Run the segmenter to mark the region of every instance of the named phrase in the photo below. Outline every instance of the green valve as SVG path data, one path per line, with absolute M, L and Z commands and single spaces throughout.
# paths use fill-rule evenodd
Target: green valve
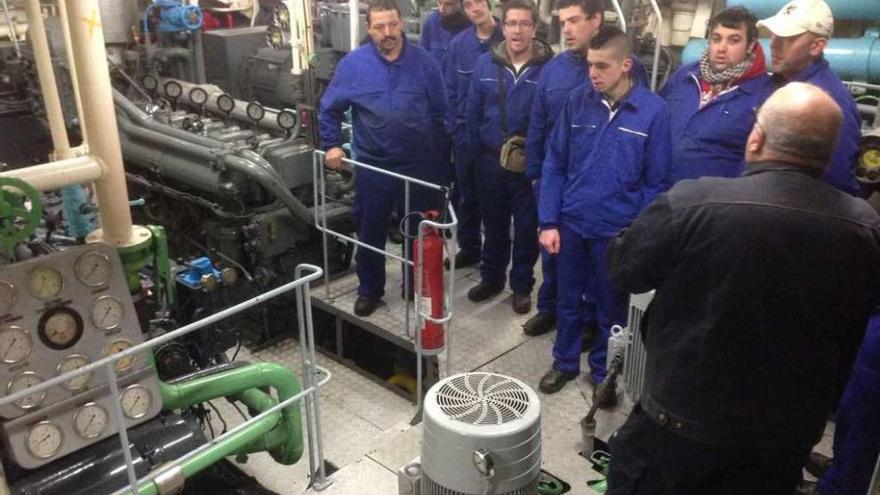
M 34 188 L 21 179 L 10 177 L 0 177 L 0 249 L 8 250 L 18 243 L 29 238 L 41 221 L 43 209 L 39 192 Z M 26 205 L 28 199 L 31 206 L 29 211 Z
M 543 495 L 559 495 L 563 493 L 564 487 L 561 481 L 554 477 L 546 473 L 542 472 L 540 475 L 538 483 L 538 494 Z

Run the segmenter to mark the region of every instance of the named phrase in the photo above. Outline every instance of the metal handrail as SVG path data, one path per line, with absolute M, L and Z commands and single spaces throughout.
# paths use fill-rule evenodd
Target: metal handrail
M 658 75 L 660 54 L 661 50 L 661 35 L 663 23 L 663 19 L 661 10 L 656 0 L 650 0 L 653 11 L 657 18 L 657 25 L 655 39 L 655 50 L 652 68 L 651 83 L 651 90 L 656 91 Z
M 424 236 L 425 227 L 451 232 L 451 245 L 457 245 L 457 231 L 458 219 L 453 205 L 447 205 L 450 221 L 445 223 L 424 219 L 419 222 L 417 229 L 417 237 L 420 250 L 417 264 L 410 260 L 409 242 L 404 242 L 404 256 L 400 257 L 393 253 L 377 248 L 345 234 L 331 229 L 327 226 L 326 211 L 326 188 L 324 159 L 327 153 L 316 149 L 313 156 L 314 207 L 315 227 L 322 232 L 323 244 L 324 266 L 329 266 L 327 236 L 331 235 L 381 255 L 401 262 L 414 270 L 416 287 L 421 287 L 422 279 Z M 421 295 L 419 290 L 414 291 L 416 312 L 415 333 L 411 333 L 410 316 L 410 277 L 404 272 L 404 290 L 406 301 L 405 320 L 404 324 L 407 338 L 412 338 L 417 356 L 417 409 L 421 411 L 422 401 L 422 358 L 425 353 L 422 347 L 421 327 L 425 321 L 446 325 L 445 342 L 447 375 L 452 368 L 451 335 L 448 324 L 453 316 L 453 306 L 455 258 L 445 237 L 442 235 L 444 248 L 450 262 L 448 272 L 449 276 L 444 276 L 444 302 L 445 314 L 438 318 L 422 313 Z M 394 178 L 404 182 L 404 218 L 410 214 L 410 186 L 414 184 L 440 192 L 448 191 L 447 187 L 431 183 L 344 157 L 341 161 L 355 170 L 359 168 Z M 329 273 L 325 271 L 325 295 L 330 300 L 330 282 Z
M 311 297 L 309 284 L 323 275 L 325 270 L 317 266 L 308 264 L 299 264 L 295 271 L 295 280 L 168 333 L 53 378 L 18 392 L 0 398 L 0 406 L 12 403 L 35 393 L 61 384 L 75 377 L 104 368 L 113 400 L 113 414 L 126 464 L 129 486 L 118 490 L 114 494 L 137 493 L 149 488 L 156 477 L 178 468 L 184 462 L 226 440 L 264 418 L 305 397 L 311 472 L 315 474 L 313 484 L 319 490 L 327 486 L 326 475 L 324 468 L 318 397 L 318 389 L 327 383 L 332 375 L 329 370 L 317 365 L 315 357 L 314 330 L 311 312 Z M 129 449 L 129 443 L 121 406 L 118 383 L 119 379 L 115 370 L 116 361 L 151 349 L 171 340 L 181 337 L 290 291 L 296 290 L 301 353 L 303 361 L 303 388 L 301 392 L 281 402 L 194 450 L 154 471 L 138 480 Z M 316 382 L 317 371 L 325 375 L 321 381 Z M 308 275 L 302 276 L 303 271 L 310 271 Z

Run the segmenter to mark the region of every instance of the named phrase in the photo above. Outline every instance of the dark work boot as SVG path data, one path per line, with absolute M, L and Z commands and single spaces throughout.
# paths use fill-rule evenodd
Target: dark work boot
M 806 471 L 818 479 L 823 477 L 833 463 L 833 459 L 818 452 L 811 452 L 809 459 L 805 467 Z
M 518 292 L 514 292 L 512 299 L 512 307 L 515 313 L 520 314 L 527 314 L 531 309 L 531 298 L 530 293 Z
M 555 329 L 556 321 L 555 315 L 540 312 L 525 322 L 523 326 L 523 331 L 525 335 L 532 336 L 537 336 L 545 334 Z
M 359 295 L 354 305 L 354 312 L 356 316 L 366 317 L 371 315 L 382 303 L 381 299 L 369 296 Z
M 539 385 L 539 389 L 542 393 L 549 394 L 555 393 L 562 389 L 567 382 L 573 380 L 578 376 L 579 372 L 563 372 L 552 369 L 541 378 Z
M 503 285 L 492 285 L 481 281 L 479 284 L 470 289 L 467 295 L 469 300 L 473 302 L 480 302 L 490 298 L 500 293 L 503 289 Z

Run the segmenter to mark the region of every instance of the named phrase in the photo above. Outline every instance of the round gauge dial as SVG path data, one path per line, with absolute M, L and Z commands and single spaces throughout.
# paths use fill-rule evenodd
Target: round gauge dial
M 85 253 L 78 258 L 74 267 L 75 274 L 78 280 L 85 285 L 91 287 L 102 287 L 109 283 L 112 272 L 112 265 L 109 258 L 105 254 L 95 251 L 91 251 Z
M 289 27 L 290 18 L 290 14 L 288 9 L 285 5 L 281 4 L 277 9 L 276 13 L 278 22 L 283 29 Z
M 90 317 L 93 324 L 98 328 L 102 330 L 111 330 L 117 328 L 122 323 L 125 312 L 124 307 L 121 301 L 115 297 L 107 295 L 99 297 L 92 305 L 90 312 Z
M 0 359 L 3 363 L 12 364 L 20 361 L 24 359 L 30 354 L 32 347 L 32 342 L 29 333 L 20 327 L 12 325 L 0 330 Z
M 220 111 L 224 113 L 230 113 L 234 110 L 235 104 L 235 100 L 230 96 L 226 94 L 222 94 L 217 97 L 217 105 Z
M 82 355 L 75 354 L 67 357 L 58 365 L 57 370 L 58 375 L 70 372 L 86 366 L 89 362 L 88 358 Z M 71 391 L 77 391 L 86 387 L 91 377 L 91 372 L 79 375 L 68 380 L 64 383 L 64 387 Z
M 109 424 L 109 417 L 107 411 L 99 405 L 94 403 L 87 403 L 77 410 L 73 419 L 74 428 L 77 434 L 86 439 L 92 439 L 101 435 L 107 428 Z
M 193 87 L 189 93 L 189 98 L 192 103 L 199 106 L 203 105 L 207 102 L 208 98 L 207 92 L 203 89 L 199 87 Z
M 75 311 L 66 307 L 59 307 L 46 312 L 40 319 L 38 325 L 38 334 L 41 341 L 47 346 L 56 350 L 61 350 L 69 348 L 76 344 L 82 336 L 84 327 L 82 317 Z
M 28 284 L 31 294 L 36 297 L 42 299 L 48 299 L 57 295 L 63 287 L 63 279 L 61 273 L 56 269 L 46 266 L 39 266 L 30 271 L 28 278 Z
M 289 110 L 283 110 L 278 113 L 277 118 L 277 124 L 283 129 L 287 131 L 295 127 L 296 123 L 296 117 L 295 113 Z
M 121 396 L 121 404 L 124 415 L 131 419 L 137 419 L 145 416 L 149 410 L 152 404 L 152 395 L 144 386 L 137 384 L 131 386 L 124 390 Z
M 119 339 L 110 343 L 105 350 L 105 355 L 108 356 L 122 352 L 132 347 L 132 343 L 125 339 Z M 124 371 L 128 369 L 133 365 L 135 357 L 134 355 L 129 355 L 116 361 L 115 368 L 118 371 Z
M 265 115 L 265 110 L 260 104 L 255 102 L 252 102 L 248 104 L 246 111 L 249 118 L 255 121 L 261 121 Z
M 182 95 L 183 91 L 181 84 L 175 81 L 167 81 L 164 86 L 165 95 L 171 98 L 176 100 Z
M 58 426 L 49 421 L 41 421 L 33 426 L 29 431 L 26 438 L 26 446 L 29 452 L 37 458 L 44 459 L 54 456 L 61 448 L 63 441 L 63 432 Z
M 266 33 L 268 45 L 276 49 L 280 49 L 284 42 L 284 38 L 283 34 L 280 29 L 276 26 L 271 26 L 267 28 L 267 33 Z
M 150 75 L 145 75 L 141 81 L 142 85 L 146 90 L 151 91 L 155 91 L 158 87 L 158 80 L 154 76 Z
M 17 298 L 17 292 L 15 288 L 11 283 L 1 280 L 0 281 L 0 314 L 5 314 L 12 310 Z
M 40 384 L 44 380 L 35 373 L 30 371 L 26 371 L 11 380 L 7 387 L 7 396 L 22 391 Z M 24 410 L 32 409 L 36 407 L 41 403 L 45 396 L 45 391 L 39 391 L 24 397 L 14 402 L 17 407 Z

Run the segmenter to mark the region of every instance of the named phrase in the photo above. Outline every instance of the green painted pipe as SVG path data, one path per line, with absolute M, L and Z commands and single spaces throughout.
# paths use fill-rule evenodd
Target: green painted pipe
M 259 413 L 299 393 L 301 388 L 293 372 L 287 368 L 275 363 L 256 363 L 247 366 L 173 385 L 161 383 L 160 387 L 165 409 L 183 409 L 218 397 L 231 396 L 243 401 L 252 412 Z M 267 450 L 277 462 L 288 465 L 297 462 L 302 455 L 303 444 L 300 407 L 298 403 L 282 409 L 280 420 L 267 438 L 257 438 L 247 445 L 240 445 L 244 450 L 236 453 L 247 453 L 259 450 Z M 274 388 L 278 396 L 278 401 L 257 388 L 268 386 Z M 255 445 L 264 446 L 253 451 Z

